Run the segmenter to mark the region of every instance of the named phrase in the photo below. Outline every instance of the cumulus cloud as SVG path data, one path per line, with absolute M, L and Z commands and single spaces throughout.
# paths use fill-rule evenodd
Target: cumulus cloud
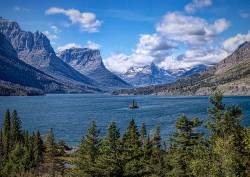
M 61 8 L 56 7 L 52 7 L 48 9 L 47 9 L 45 13 L 48 15 L 58 14 L 62 14 L 68 17 L 72 23 L 73 24 L 79 24 L 82 31 L 91 32 L 89 33 L 97 32 L 99 31 L 99 27 L 100 27 L 102 23 L 103 22 L 97 19 L 95 14 L 90 12 L 80 12 L 79 10 L 73 9 L 68 9 L 68 10 Z
M 24 7 L 16 6 L 12 9 L 15 11 L 22 12 L 29 12 L 32 10 Z
M 49 39 L 49 40 L 53 42 L 54 40 L 58 39 L 58 36 L 55 34 L 53 34 L 47 30 L 42 33 L 45 34 Z
M 129 68 L 133 66 L 133 61 L 128 58 L 130 57 L 122 53 L 114 53 L 116 54 L 112 54 L 111 56 L 104 60 L 104 63 L 107 68 L 113 72 L 118 73 L 125 73 Z
M 52 29 L 54 33 L 58 33 L 62 31 L 57 27 L 58 26 L 52 25 L 51 28 Z
M 250 31 L 247 32 L 249 33 L 243 34 L 238 34 L 228 39 L 223 42 L 223 47 L 225 50 L 229 52 L 233 52 L 238 46 L 246 41 L 250 41 Z
M 120 73 L 125 73 L 131 66 L 144 66 L 153 62 L 163 68 L 170 70 L 189 68 L 199 64 L 208 64 L 217 63 L 228 55 L 228 52 L 219 46 L 215 46 L 214 42 L 217 36 L 228 28 L 230 24 L 225 18 L 218 19 L 211 23 L 209 23 L 203 18 L 185 15 L 178 12 L 173 12 L 171 13 L 167 13 L 163 18 L 156 26 L 156 33 L 152 34 L 145 34 L 141 35 L 135 48 L 130 55 L 121 54 L 114 54 L 105 60 L 105 65 L 112 71 Z
M 211 24 L 206 21 L 205 19 L 198 17 L 183 15 L 182 13 L 176 12 L 170 12 L 172 13 L 167 13 L 163 18 L 160 23 L 158 23 L 156 27 L 156 31 L 162 35 L 166 36 L 169 39 L 188 44 L 195 45 L 200 45 L 211 41 L 219 34 L 224 31 L 229 27 L 230 23 L 226 19 L 222 18 L 215 21 Z
M 92 50 L 100 49 L 101 45 L 100 45 L 96 43 L 91 41 L 86 41 L 88 42 L 84 45 L 79 44 L 75 43 L 69 43 L 62 46 L 57 47 L 57 52 L 60 52 L 67 49 L 74 48 L 85 48 L 94 49 Z
M 240 15 L 242 18 L 247 18 L 245 19 L 250 18 L 250 13 L 243 11 L 242 12 L 241 10 Z
M 212 4 L 212 0 L 193 0 L 193 1 L 185 6 L 185 11 L 189 13 L 193 13 L 199 9 L 213 5 Z
M 95 50 L 96 49 L 100 49 L 101 47 L 101 45 L 96 43 L 92 41 L 87 41 L 87 44 L 83 47 Z
M 133 53 L 129 55 L 121 54 L 122 53 L 117 54 L 114 54 L 110 57 L 105 60 L 105 65 L 112 71 L 119 73 L 123 73 L 127 71 L 130 67 L 135 66 L 143 66 L 148 65 L 153 62 L 155 63 L 159 63 L 163 60 L 164 60 L 166 56 L 170 55 L 175 48 L 176 50 L 176 45 L 174 42 L 167 40 L 162 37 L 157 35 L 158 34 L 141 34 L 140 37 L 135 49 L 131 52 Z
M 60 52 L 67 49 L 74 48 L 81 48 L 83 47 L 79 44 L 73 43 L 69 43 L 67 44 L 66 44 L 62 46 L 60 46 L 57 48 L 57 52 Z

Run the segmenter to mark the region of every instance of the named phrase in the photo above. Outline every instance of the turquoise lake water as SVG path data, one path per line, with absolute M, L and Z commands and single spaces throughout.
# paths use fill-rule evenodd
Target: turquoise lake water
M 74 145 L 78 144 L 81 138 L 86 131 L 92 120 L 95 120 L 102 134 L 105 132 L 108 124 L 112 121 L 116 121 L 122 133 L 132 118 L 134 118 L 138 126 L 144 121 L 150 134 L 152 133 L 155 125 L 160 124 L 162 135 L 165 139 L 174 129 L 174 125 L 177 117 L 182 114 L 185 114 L 189 117 L 199 117 L 204 120 L 207 116 L 208 97 L 177 97 L 155 96 L 115 96 L 96 94 L 50 94 L 45 96 L 31 97 L 0 97 L 0 112 L 1 116 L 0 125 L 2 122 L 2 118 L 4 113 L 7 108 L 11 110 L 16 109 L 22 121 L 22 126 L 30 131 L 39 129 L 43 135 L 51 128 L 53 128 L 57 139 L 62 139 L 70 145 Z M 243 108 L 244 118 L 244 125 L 250 125 L 250 97 L 224 97 L 224 103 L 230 105 L 235 104 L 239 105 Z M 133 98 L 137 101 L 140 107 L 139 109 L 135 110 L 128 109 L 128 105 L 132 102 Z

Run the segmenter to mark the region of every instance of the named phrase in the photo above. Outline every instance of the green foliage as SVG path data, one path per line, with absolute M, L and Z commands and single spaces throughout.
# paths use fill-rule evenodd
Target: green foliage
M 106 177 L 112 176 L 110 177 L 117 176 L 124 176 L 124 160 L 122 157 L 122 146 L 121 142 L 119 129 L 117 127 L 115 122 L 112 122 L 109 126 L 107 130 L 107 134 L 105 138 L 102 141 L 100 146 L 99 155 L 97 159 L 97 167 L 101 176 L 108 176 Z
M 210 99 L 210 106 L 208 112 L 208 118 L 205 125 L 207 133 L 205 137 L 201 131 L 202 122 L 197 118 L 188 119 L 184 114 L 178 118 L 175 125 L 175 131 L 170 137 L 166 147 L 162 146 L 165 142 L 162 139 L 159 124 L 152 133 L 148 135 L 145 123 L 143 122 L 139 131 L 133 118 L 129 123 L 127 128 L 122 135 L 115 122 L 111 122 L 104 137 L 99 137 L 99 130 L 95 122 L 93 122 L 82 139 L 78 150 L 73 158 L 75 163 L 74 175 L 86 177 L 245 177 L 250 175 L 250 127 L 246 128 L 242 126 L 242 112 L 239 106 L 226 107 L 223 103 L 223 96 L 221 92 L 216 92 Z M 67 156 L 65 150 L 67 147 L 63 141 L 56 142 L 52 128 L 49 132 L 44 143 L 39 132 L 31 134 L 21 129 L 21 122 L 15 110 L 10 117 L 10 112 L 7 110 L 4 117 L 3 126 L 0 130 L 0 176 L 18 176 L 29 174 L 33 174 L 38 177 L 42 172 L 51 176 L 65 176 L 65 171 L 63 157 Z
M 168 175 L 169 176 L 183 177 L 187 176 L 191 176 L 191 170 L 189 164 L 195 155 L 193 152 L 194 152 L 194 147 L 202 143 L 202 134 L 198 132 L 196 132 L 196 128 L 200 126 L 201 122 L 198 118 L 194 118 L 190 121 L 186 116 L 182 115 L 177 119 L 176 126 L 176 131 L 172 136 L 170 142 L 170 147 L 169 151 L 167 155 L 168 160 L 167 164 L 169 168 Z
M 83 176 L 98 176 L 98 171 L 96 171 L 96 160 L 99 154 L 99 148 L 100 144 L 99 135 L 99 130 L 98 130 L 95 122 L 93 121 L 90 128 L 88 130 L 86 136 L 83 137 L 80 144 L 77 156 L 77 159 L 76 164 L 79 171 L 79 174 Z

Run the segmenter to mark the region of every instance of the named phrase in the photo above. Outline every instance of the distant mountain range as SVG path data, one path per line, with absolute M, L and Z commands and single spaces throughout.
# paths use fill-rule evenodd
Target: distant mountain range
M 127 82 L 136 87 L 146 86 L 153 85 L 160 85 L 170 83 L 172 83 L 181 78 L 193 75 L 194 74 L 201 72 L 207 69 L 209 67 L 208 66 L 200 64 L 195 66 L 191 68 L 188 68 L 184 70 L 169 71 L 159 67 L 153 63 L 149 65 L 138 67 L 133 67 L 129 68 L 127 72 L 123 74 L 118 75 Z
M 133 85 L 134 86 L 142 86 L 155 85 L 168 83 L 173 82 L 176 80 L 176 77 L 166 70 L 160 68 L 153 63 L 152 63 L 149 65 L 138 67 L 133 67 L 129 68 L 127 72 L 123 74 L 118 75 L 127 82 Z
M 138 88 L 130 89 L 124 89 L 113 92 L 115 94 L 143 94 L 166 95 L 210 95 L 214 91 L 218 89 L 224 91 L 224 95 L 250 95 L 250 42 L 246 42 L 241 45 L 230 55 L 216 65 L 208 68 L 201 72 L 194 74 L 194 73 L 190 76 L 180 79 L 173 83 L 155 86 L 142 87 Z
M 239 95 L 250 94 L 249 67 L 250 46 L 249 41 L 243 44 L 231 55 L 215 66 L 199 65 L 186 69 L 173 71 L 160 68 L 154 63 L 144 66 L 135 66 L 128 69 L 128 71 L 122 74 L 113 73 L 107 69 L 103 63 L 100 51 L 87 48 L 73 48 L 67 49 L 56 54 L 50 43 L 49 39 L 42 33 L 37 31 L 35 33 L 23 31 L 17 23 L 12 21 L 0 18 L 0 89 L 0 95 L 37 95 L 49 93 L 85 93 L 108 92 L 114 90 L 119 90 L 114 92 L 116 94 L 146 94 L 169 95 L 205 95 L 209 94 L 216 89 L 221 89 L 225 90 L 226 94 L 235 95 Z M 139 87 L 132 89 L 130 87 Z

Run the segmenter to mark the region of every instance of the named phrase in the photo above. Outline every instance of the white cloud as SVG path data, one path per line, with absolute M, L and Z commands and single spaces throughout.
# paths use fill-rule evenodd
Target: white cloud
M 192 45 L 200 45 L 205 43 L 210 42 L 219 34 L 224 31 L 229 27 L 230 23 L 225 19 L 224 18 L 216 20 L 213 24 L 209 24 L 205 19 L 198 17 L 183 15 L 182 13 L 176 12 L 170 12 L 172 13 L 167 13 L 163 18 L 161 22 L 157 24 L 156 29 L 156 31 L 162 35 L 166 36 L 168 39 L 177 41 Z
M 54 33 L 58 33 L 62 31 L 57 27 L 58 26 L 52 25 L 51 28 L 52 29 Z
M 79 44 L 75 43 L 69 43 L 62 46 L 60 46 L 57 48 L 57 52 L 60 52 L 67 49 L 74 48 L 85 48 L 94 49 L 92 50 L 100 49 L 101 46 L 100 45 L 96 43 L 91 41 L 86 41 L 88 42 L 84 45 Z
M 32 10 L 30 9 L 18 6 L 16 6 L 12 9 L 15 11 L 24 12 L 30 12 Z
M 87 41 L 87 43 L 84 47 L 95 50 L 98 49 L 102 48 L 101 47 L 101 45 L 96 43 L 92 41 Z
M 97 19 L 96 20 L 96 16 L 94 13 L 88 12 L 80 12 L 79 10 L 73 9 L 69 9 L 67 10 L 62 8 L 52 7 L 48 9 L 47 9 L 45 13 L 48 15 L 57 14 L 62 14 L 67 16 L 73 24 L 79 24 L 81 28 L 82 31 L 90 32 L 90 33 L 94 32 L 98 32 L 100 30 L 98 29 L 101 25 L 102 23 L 103 22 Z
M 250 31 L 247 32 L 249 33 L 243 34 L 238 34 L 228 39 L 223 42 L 223 47 L 226 51 L 231 52 L 232 52 L 236 49 L 237 49 L 238 46 L 246 41 L 250 41 Z
M 228 54 L 226 51 L 220 48 L 203 49 L 199 48 L 195 48 L 187 50 L 186 50 L 184 54 L 179 55 L 175 57 L 172 56 L 167 58 L 159 64 L 159 66 L 168 70 L 173 70 L 185 69 L 190 68 L 196 66 L 194 65 L 204 64 L 208 65 L 217 63 L 226 57 Z
M 229 27 L 229 22 L 224 18 L 215 20 L 213 23 L 208 23 L 205 19 L 197 17 L 184 15 L 182 13 L 172 12 L 165 15 L 160 23 L 156 27 L 156 33 L 152 34 L 145 34 L 141 35 L 135 48 L 130 55 L 121 54 L 114 54 L 106 59 L 104 63 L 110 70 L 119 73 L 125 73 L 131 66 L 144 66 L 153 62 L 163 68 L 171 70 L 189 68 L 199 64 L 206 64 L 217 63 L 228 55 L 228 52 L 223 49 L 219 44 L 215 46 L 214 42 L 217 36 Z
M 58 37 L 56 34 L 52 34 L 52 33 L 48 31 L 44 31 L 43 34 L 44 34 L 48 37 L 50 41 L 53 41 L 59 38 Z
M 111 56 L 104 60 L 104 63 L 107 68 L 113 72 L 118 73 L 124 73 L 132 66 L 133 66 L 132 60 L 129 59 L 129 56 L 126 55 L 122 53 L 118 53 L 116 54 L 112 54 Z
M 57 48 L 57 52 L 60 52 L 67 49 L 74 48 L 81 48 L 83 47 L 79 44 L 73 43 L 69 43 L 67 44 L 66 44 L 62 46 L 60 46 Z
M 241 17 L 244 18 L 250 18 L 250 13 L 243 11 L 241 11 L 240 14 Z
M 139 41 L 136 47 L 133 51 L 131 55 L 119 54 L 114 54 L 110 57 L 105 60 L 105 65 L 112 71 L 119 73 L 123 73 L 127 71 L 130 67 L 135 66 L 141 66 L 148 65 L 153 62 L 155 63 L 159 63 L 163 60 L 164 60 L 166 56 L 170 55 L 171 52 L 176 48 L 176 44 L 174 42 L 167 40 L 162 37 L 157 35 L 158 34 L 144 34 L 140 35 Z
M 185 11 L 189 13 L 192 13 L 199 9 L 213 5 L 212 4 L 212 0 L 191 0 L 193 1 L 185 6 Z

